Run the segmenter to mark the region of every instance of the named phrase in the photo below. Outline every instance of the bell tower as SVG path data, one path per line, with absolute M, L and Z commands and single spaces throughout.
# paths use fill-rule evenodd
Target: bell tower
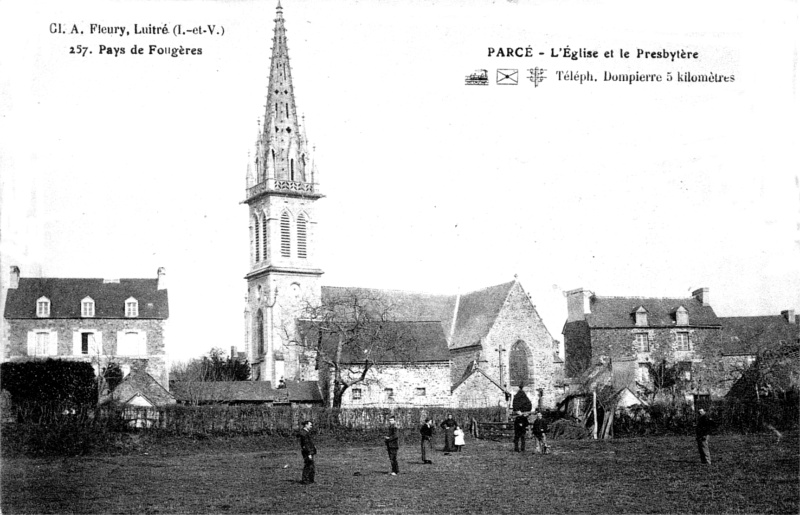
M 320 297 L 320 278 L 323 272 L 315 265 L 315 222 L 314 204 L 321 197 L 314 163 L 306 138 L 304 126 L 299 123 L 295 101 L 282 7 L 278 2 L 276 12 L 265 114 L 256 139 L 255 157 L 248 162 L 245 203 L 249 208 L 250 250 L 250 268 L 246 277 L 248 288 L 245 311 L 245 346 L 249 362 L 253 365 L 252 380 L 272 381 L 274 388 L 281 379 L 312 379 L 304 377 L 298 352 L 289 342 L 294 333 L 294 326 L 297 316 L 307 304 L 318 304 Z

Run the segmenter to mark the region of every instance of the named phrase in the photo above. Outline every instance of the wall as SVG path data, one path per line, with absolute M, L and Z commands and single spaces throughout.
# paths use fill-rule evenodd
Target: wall
M 357 407 L 372 406 L 395 407 L 430 406 L 451 406 L 450 366 L 448 362 L 432 362 L 430 363 L 414 363 L 390 365 L 380 365 L 370 370 L 365 382 L 353 386 L 345 392 L 342 401 L 342 407 Z M 392 388 L 394 392 L 394 401 L 387 400 L 384 389 Z M 361 389 L 361 400 L 353 400 L 353 388 Z M 425 388 L 425 396 L 416 395 L 416 388 Z M 357 373 L 353 373 L 350 377 L 355 377 Z
M 57 356 L 41 356 L 91 362 L 99 360 L 97 355 L 74 355 L 73 333 L 84 331 L 96 331 L 102 333 L 102 353 L 100 357 L 101 367 L 112 361 L 121 365 L 137 363 L 144 356 L 117 356 L 117 331 L 130 330 L 144 331 L 146 335 L 147 355 L 148 361 L 147 372 L 165 388 L 168 389 L 168 363 L 164 336 L 166 320 L 128 318 L 124 319 L 57 319 L 42 318 L 38 319 L 8 319 L 10 359 L 28 357 L 27 347 L 28 331 L 55 331 L 57 335 Z
M 506 402 L 504 393 L 500 388 L 480 372 L 472 373 L 463 383 L 458 385 L 452 393 L 452 406 L 460 408 L 475 408 L 505 406 Z
M 553 363 L 553 354 L 555 350 L 552 337 L 527 295 L 517 282 L 510 292 L 498 316 L 483 343 L 483 358 L 487 361 L 479 365 L 492 378 L 500 378 L 498 349 L 501 344 L 506 350 L 503 354 L 504 363 L 503 382 L 509 389 L 514 390 L 509 383 L 509 357 L 512 346 L 520 340 L 526 343 L 530 352 L 528 365 L 530 374 L 529 381 L 525 388 L 527 392 L 531 392 L 541 389 L 543 393 L 543 402 L 545 407 L 554 407 L 558 395 L 555 386 L 561 373 L 561 364 Z

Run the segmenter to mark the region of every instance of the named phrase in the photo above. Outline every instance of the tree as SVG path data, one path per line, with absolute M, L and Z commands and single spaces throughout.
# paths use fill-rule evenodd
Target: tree
M 169 373 L 171 380 L 187 382 L 232 381 L 247 381 L 250 377 L 250 366 L 247 360 L 240 360 L 233 356 L 225 357 L 224 351 L 219 348 L 212 348 L 208 353 L 200 358 L 196 358 L 186 362 L 174 362 Z
M 117 386 L 121 383 L 124 377 L 124 374 L 120 366 L 114 362 L 110 362 L 103 370 L 102 376 L 109 393 L 114 391 Z
M 341 407 L 342 397 L 346 390 L 356 384 L 371 381 L 370 371 L 379 371 L 383 363 L 407 363 L 416 356 L 420 340 L 412 322 L 396 320 L 398 309 L 388 298 L 354 289 L 330 296 L 317 306 L 307 302 L 301 309 L 294 336 L 287 334 L 287 338 L 294 344 L 315 356 L 324 390 L 328 388 L 328 381 L 332 382 L 332 391 L 329 395 L 331 405 L 336 408 Z

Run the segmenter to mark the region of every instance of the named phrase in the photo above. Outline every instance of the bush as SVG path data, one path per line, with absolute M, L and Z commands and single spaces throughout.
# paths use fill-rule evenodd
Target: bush
M 8 391 L 15 406 L 24 406 L 32 416 L 37 416 L 41 410 L 48 410 L 55 406 L 73 409 L 96 404 L 98 396 L 97 383 L 94 371 L 90 363 L 48 359 L 17 362 L 5 362 L 0 365 L 0 388 Z

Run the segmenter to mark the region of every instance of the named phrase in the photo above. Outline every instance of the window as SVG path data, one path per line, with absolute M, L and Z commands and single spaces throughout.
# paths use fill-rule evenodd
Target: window
M 422 387 L 420 388 L 416 388 L 415 392 L 416 396 L 425 396 L 426 394 L 426 388 Z
M 353 390 L 352 388 L 352 400 L 361 400 L 362 398 L 362 390 L 358 388 L 354 388 Z
M 257 262 L 261 260 L 260 253 L 260 223 L 258 218 L 256 217 L 254 225 L 255 235 L 254 233 L 255 245 L 255 261 Z
M 649 368 L 647 363 L 639 363 L 637 374 L 637 378 L 638 382 L 643 383 L 649 383 L 650 379 Z
M 49 347 L 50 333 L 48 332 L 41 331 L 36 333 L 35 338 L 35 349 L 34 354 L 38 356 L 43 355 L 49 355 Z
M 389 401 L 394 401 L 394 389 L 392 388 L 385 388 L 384 391 L 384 395 L 386 400 Z
M 89 297 L 85 297 L 81 302 L 81 317 L 95 317 L 95 302 Z
M 290 223 L 289 214 L 285 211 L 281 216 L 281 257 L 290 257 L 291 253 L 290 252 Z
M 636 347 L 638 352 L 650 352 L 649 343 L 649 333 L 636 333 L 635 336 Z
M 37 317 L 50 317 L 50 301 L 46 297 L 42 297 L 37 300 L 36 309 L 37 307 Z
M 686 381 L 692 381 L 692 362 L 689 361 L 685 362 L 679 362 L 679 370 L 681 374 L 681 378 Z
M 125 317 L 138 317 L 138 301 L 134 298 L 131 297 L 125 301 Z
M 647 311 L 644 307 L 640 306 L 635 313 L 635 320 L 636 326 L 647 326 L 648 324 L 647 315 Z
M 682 305 L 675 311 L 676 320 L 676 324 L 680 326 L 688 325 L 689 321 L 689 317 L 688 312 Z
M 307 256 L 307 242 L 306 221 L 305 217 L 302 213 L 298 218 L 297 223 L 297 249 L 298 257 L 305 259 Z
M 509 374 L 512 386 L 523 386 L 532 382 L 529 366 L 529 350 L 526 342 L 519 340 L 512 346 L 509 357 Z
M 92 333 L 81 333 L 81 345 L 80 354 L 86 355 L 89 354 L 89 343 L 90 337 L 93 337 Z
M 266 260 L 268 256 L 267 251 L 267 244 L 268 240 L 267 233 L 267 216 L 265 215 L 262 219 L 261 225 L 262 231 L 262 259 Z
M 125 356 L 142 356 L 147 354 L 146 341 L 146 335 L 144 332 L 133 330 L 125 330 L 117 333 L 118 340 L 117 349 L 118 354 Z
M 689 333 L 687 332 L 676 332 L 676 351 L 690 351 L 690 346 Z

